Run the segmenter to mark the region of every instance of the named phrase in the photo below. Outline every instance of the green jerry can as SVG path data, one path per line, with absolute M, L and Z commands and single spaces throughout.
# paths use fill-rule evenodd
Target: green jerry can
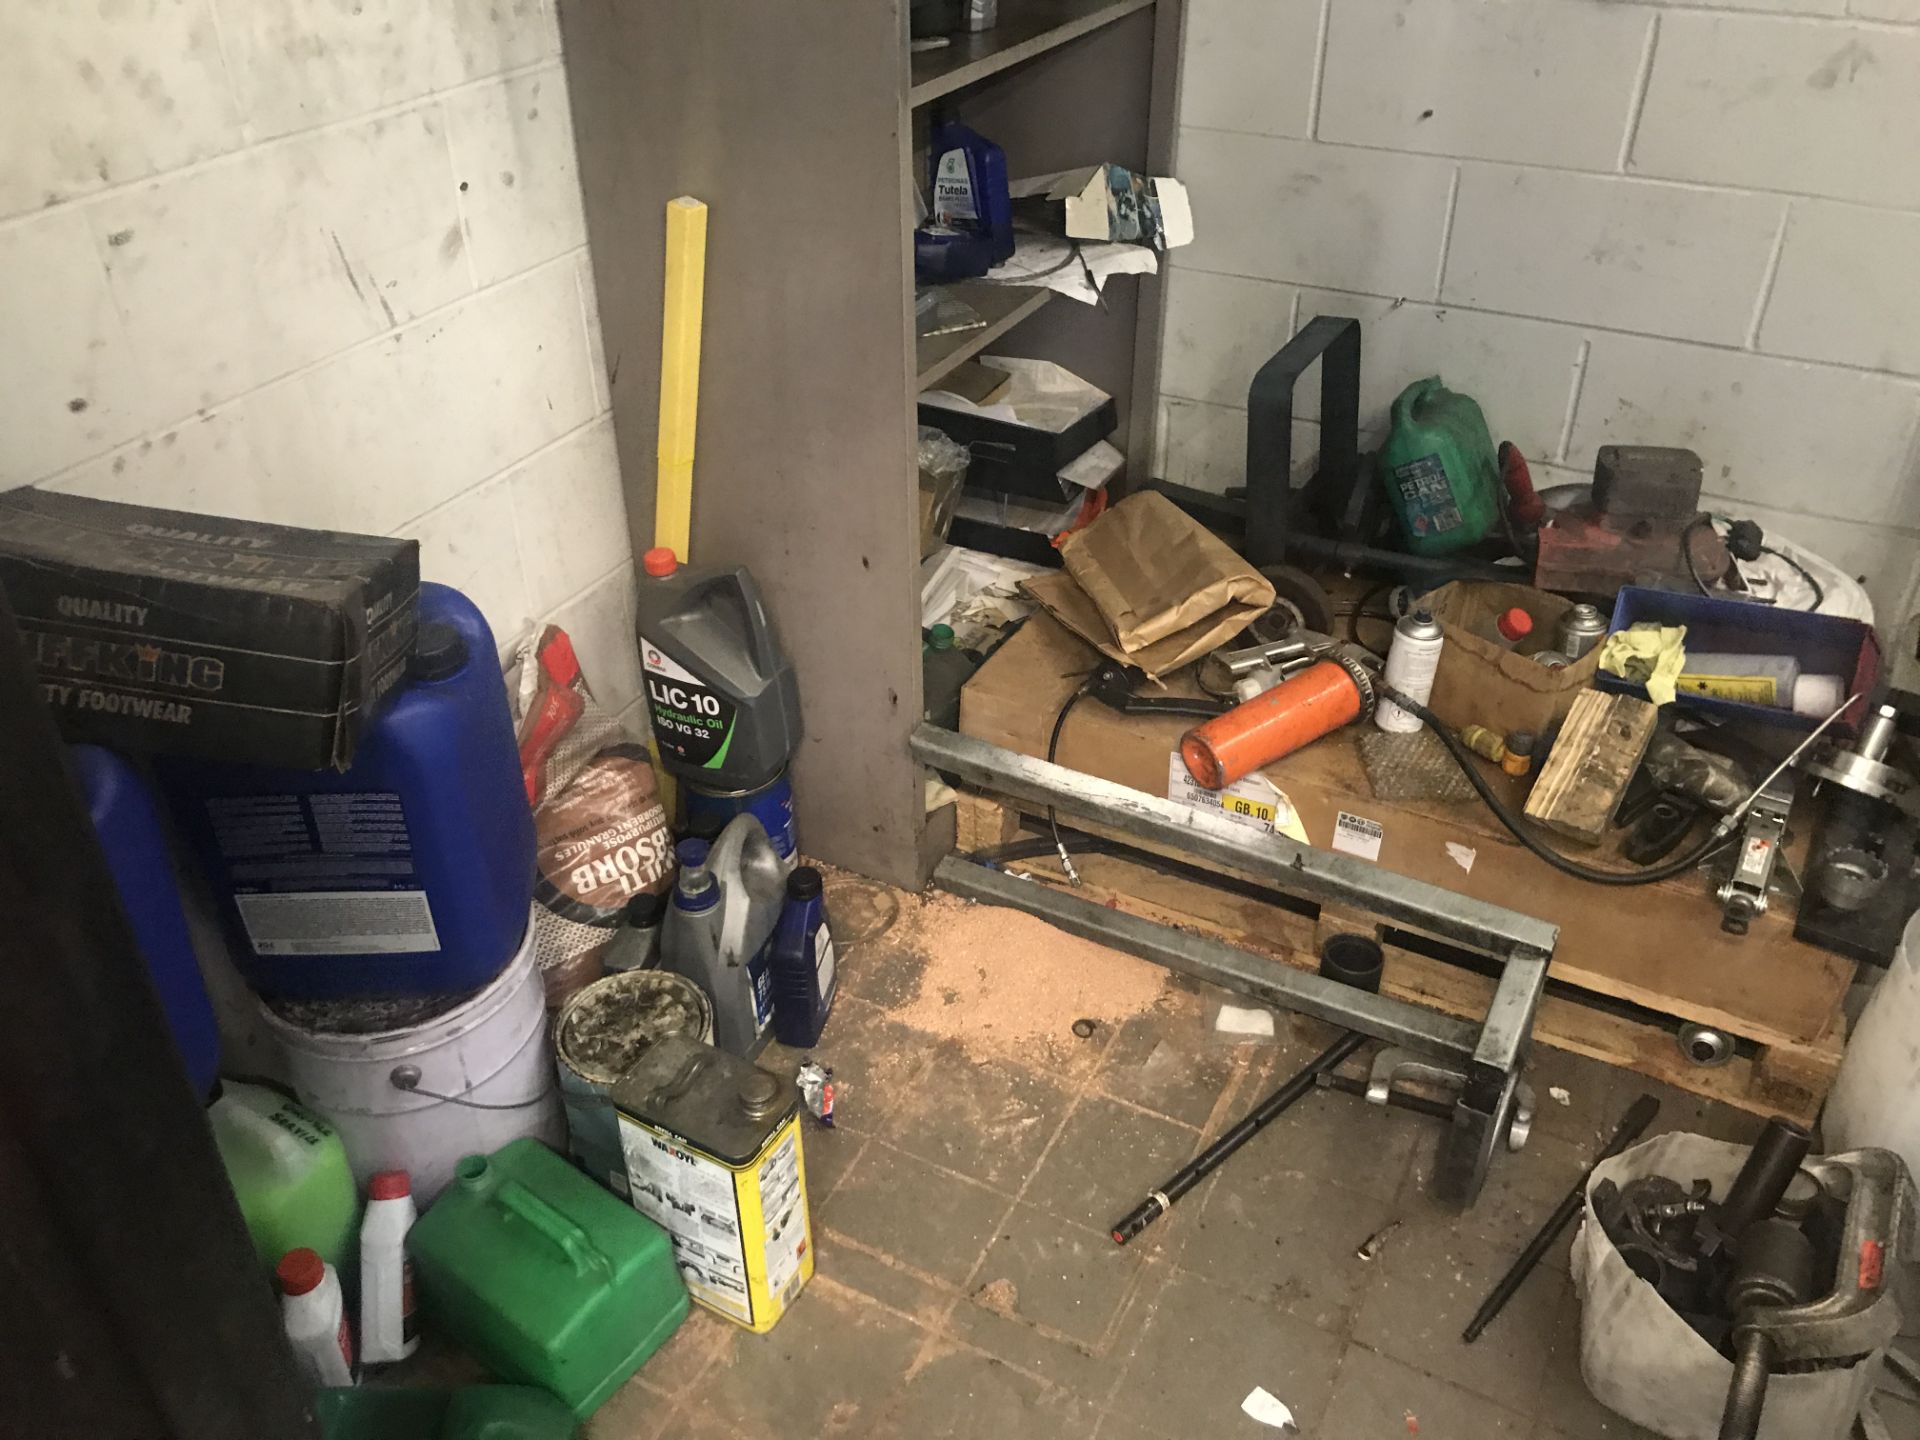
M 1470 397 L 1447 390 L 1437 376 L 1408 385 L 1391 406 L 1391 430 L 1377 460 L 1380 477 L 1409 552 L 1420 555 L 1450 554 L 1478 543 L 1492 531 L 1499 517 L 1499 475 L 1496 449 L 1480 406 Z
M 423 1313 L 502 1379 L 543 1387 L 582 1418 L 591 1414 L 669 1337 L 688 1313 L 689 1299 L 666 1232 L 534 1139 L 522 1137 L 487 1156 L 467 1156 L 458 1163 L 455 1179 L 408 1234 Z
M 449 1390 L 368 1387 L 321 1389 L 315 1396 L 315 1409 L 326 1440 L 577 1440 L 580 1426 L 568 1407 L 543 1390 L 524 1386 L 478 1385 Z

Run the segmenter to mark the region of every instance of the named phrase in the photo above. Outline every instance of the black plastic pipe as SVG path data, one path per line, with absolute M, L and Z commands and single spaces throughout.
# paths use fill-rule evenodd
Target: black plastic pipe
M 1464 1343 L 1473 1343 L 1511 1299 L 1580 1208 L 1594 1168 L 1632 1144 L 1658 1114 L 1659 1102 L 1652 1095 L 1642 1095 L 1632 1104 L 1603 1149 L 1548 1218 L 1486 1298 L 1461 1335 Z
M 1166 1212 L 1191 1189 L 1288 1108 L 1317 1087 L 1317 1076 L 1341 1063 L 1368 1041 L 1366 1035 L 1351 1031 L 1342 1036 L 1204 1151 L 1155 1190 L 1115 1225 L 1110 1233 L 1116 1244 L 1125 1245 Z

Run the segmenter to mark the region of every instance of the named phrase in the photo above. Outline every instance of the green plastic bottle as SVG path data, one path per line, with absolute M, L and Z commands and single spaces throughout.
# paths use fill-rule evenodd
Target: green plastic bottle
M 444 1331 L 504 1380 L 541 1386 L 583 1419 L 593 1412 L 672 1334 L 688 1312 L 689 1300 L 666 1232 L 534 1139 L 523 1137 L 488 1155 L 461 1159 L 453 1182 L 407 1235 L 428 1326 Z
M 345 1279 L 357 1271 L 358 1191 L 340 1138 L 331 1126 L 304 1106 L 266 1086 L 227 1081 L 207 1115 L 231 1185 L 262 1263 L 270 1270 L 289 1249 L 313 1249 Z
M 1391 408 L 1391 431 L 1377 459 L 1381 480 L 1399 522 L 1404 543 L 1413 554 L 1436 555 L 1455 552 L 1478 543 L 1491 532 L 1498 518 L 1499 475 L 1495 447 L 1482 411 L 1471 397 L 1447 390 L 1438 376 L 1416 381 L 1400 394 Z

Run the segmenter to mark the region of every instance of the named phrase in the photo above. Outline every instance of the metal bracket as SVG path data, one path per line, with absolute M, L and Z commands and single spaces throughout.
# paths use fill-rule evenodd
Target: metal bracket
M 1408 1081 L 1421 1083 L 1458 1092 L 1464 1088 L 1466 1076 L 1462 1070 L 1403 1047 L 1387 1046 L 1376 1052 L 1372 1062 L 1365 1098 L 1369 1103 L 1382 1106 L 1390 1105 L 1393 1092 Z M 1521 1080 L 1514 1088 L 1511 1110 L 1505 1125 L 1505 1144 L 1510 1151 L 1517 1152 L 1523 1149 L 1528 1141 L 1535 1112 L 1535 1097 L 1531 1086 Z
M 1062 928 L 1223 987 L 1461 1064 L 1464 1079 L 1434 1187 L 1441 1196 L 1467 1205 L 1477 1196 L 1496 1146 L 1505 1138 L 1558 930 L 1546 922 L 1275 834 L 1258 835 L 1221 814 L 1180 804 L 923 723 L 911 734 L 911 752 L 922 764 L 1016 801 L 1118 830 L 1141 844 L 1216 866 L 1282 892 L 1359 909 L 1500 961 L 1503 972 L 1479 1027 L 1405 1001 L 1360 991 L 1198 935 L 1140 919 L 953 856 L 936 867 L 935 882 L 955 893 L 1032 913 Z

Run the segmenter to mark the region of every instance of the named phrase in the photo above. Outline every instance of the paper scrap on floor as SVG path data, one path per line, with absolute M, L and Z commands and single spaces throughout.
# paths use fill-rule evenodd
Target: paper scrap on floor
M 1262 1387 L 1256 1386 L 1243 1400 L 1241 1408 L 1246 1415 L 1263 1424 L 1280 1429 L 1295 1428 L 1295 1422 L 1290 1408 Z
M 1218 1033 L 1248 1038 L 1273 1038 L 1276 1034 L 1273 1012 L 1265 1009 L 1222 1004 L 1216 1016 L 1214 1028 Z

